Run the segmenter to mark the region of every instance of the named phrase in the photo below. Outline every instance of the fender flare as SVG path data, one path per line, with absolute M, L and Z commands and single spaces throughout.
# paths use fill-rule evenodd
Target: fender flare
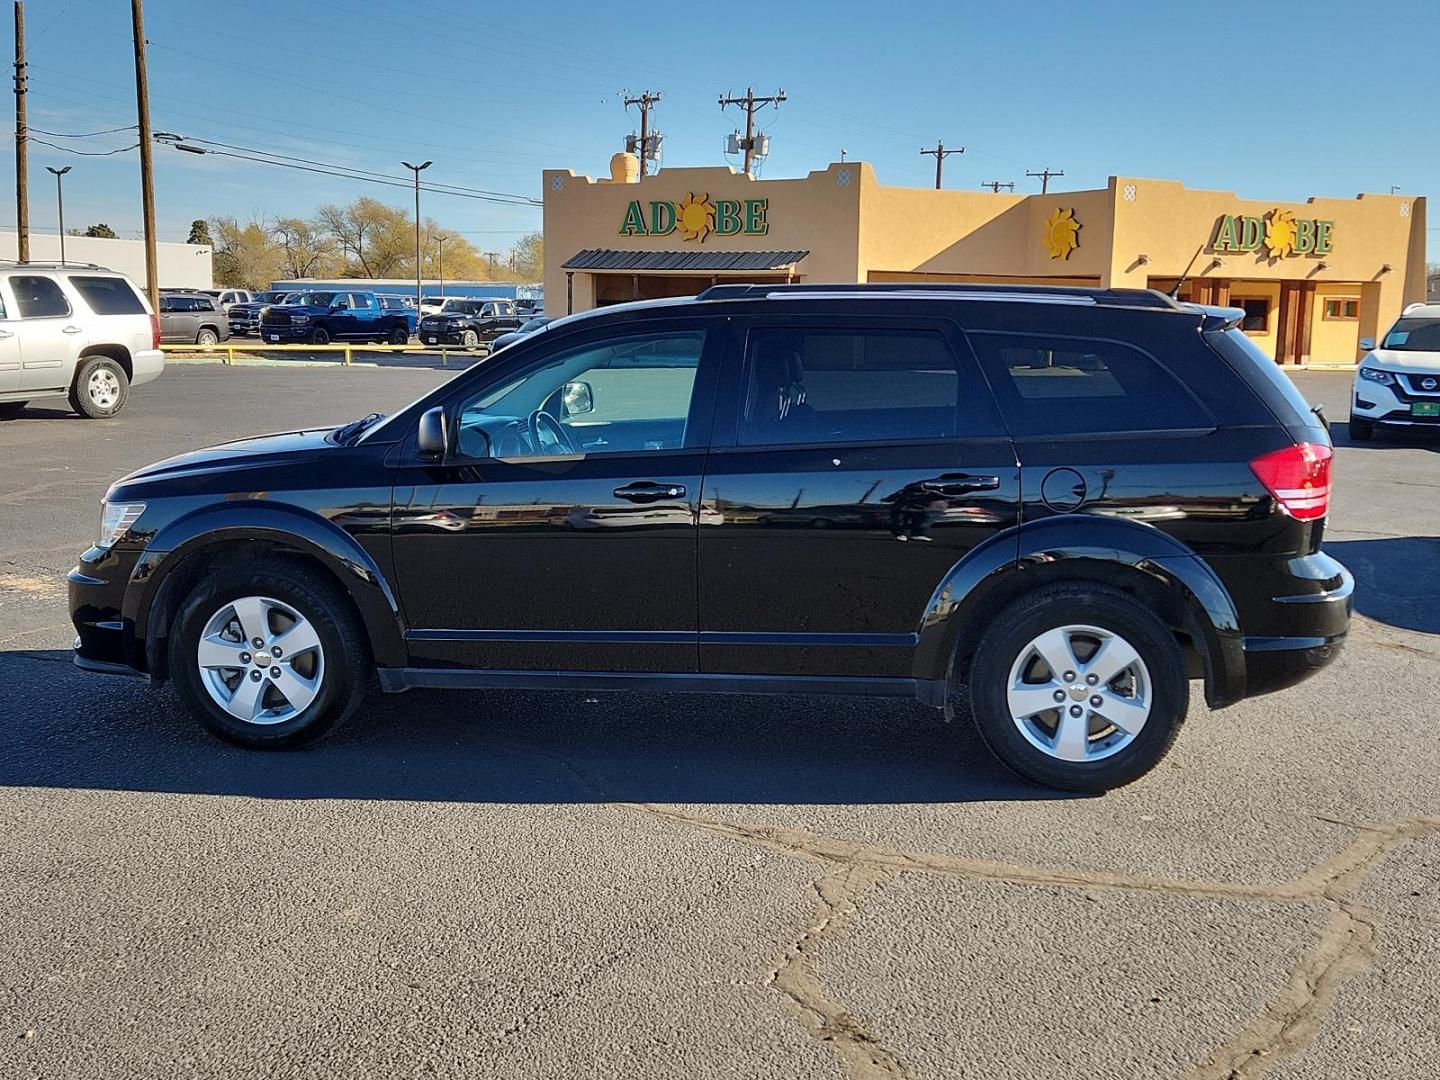
M 1029 568 L 1077 560 L 1124 566 L 1152 579 L 1180 600 L 1205 665 L 1207 702 L 1216 709 L 1244 697 L 1245 661 L 1237 608 L 1221 580 L 1202 558 L 1180 541 L 1147 525 L 1083 514 L 1065 514 L 1009 530 L 974 548 L 947 573 L 928 603 L 920 624 L 913 671 L 915 678 L 948 680 L 960 635 L 977 618 L 986 615 L 986 602 L 1001 585 L 1010 585 Z
M 215 547 L 247 541 L 269 541 L 311 557 L 325 566 L 350 598 L 361 616 L 377 666 L 405 666 L 404 619 L 396 596 L 379 566 L 352 536 L 312 511 L 267 500 L 245 499 L 204 507 L 165 525 L 150 543 L 132 572 L 122 606 L 122 616 L 134 626 L 136 641 L 150 643 L 150 619 L 167 583 L 189 558 Z

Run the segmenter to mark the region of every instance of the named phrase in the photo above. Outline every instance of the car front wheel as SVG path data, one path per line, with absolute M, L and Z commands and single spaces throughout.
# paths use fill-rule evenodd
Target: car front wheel
M 463 332 L 462 343 L 463 347 L 470 349 L 476 348 L 479 343 L 478 334 L 473 330 L 467 330 Z
M 1183 656 L 1170 628 L 1130 595 L 1098 584 L 1070 583 L 1043 587 L 1003 608 L 981 640 L 971 669 L 970 692 L 975 722 L 984 741 L 1004 764 L 1024 777 L 1051 788 L 1099 793 L 1138 780 L 1162 759 L 1177 735 L 1188 709 L 1189 687 Z
M 281 749 L 309 743 L 335 730 L 350 716 L 363 696 L 371 668 L 367 641 L 349 602 L 334 583 L 306 566 L 283 563 L 244 563 L 202 581 L 184 601 L 170 638 L 169 671 L 181 699 L 201 724 L 220 738 L 252 748 Z
M 328 331 L 322 327 L 316 327 L 311 332 L 309 336 L 309 343 L 313 345 L 328 345 L 331 339 Z
M 218 343 L 218 336 L 216 331 L 207 328 L 199 331 L 197 335 L 196 344 L 203 346 L 212 346 Z

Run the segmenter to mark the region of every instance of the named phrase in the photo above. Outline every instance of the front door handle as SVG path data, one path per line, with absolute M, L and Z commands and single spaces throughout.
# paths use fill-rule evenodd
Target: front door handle
M 614 497 L 642 503 L 668 500 L 683 499 L 686 494 L 685 485 L 647 481 L 641 481 L 615 488 L 613 492 Z
M 992 475 L 981 475 L 962 473 L 952 473 L 919 482 L 921 490 L 935 494 L 952 496 L 981 491 L 998 490 L 1000 477 Z
M 14 334 L 8 331 L 0 330 L 0 340 L 8 339 L 14 337 Z
M 63 332 L 67 334 L 76 334 L 82 332 L 82 327 L 71 325 L 63 328 Z

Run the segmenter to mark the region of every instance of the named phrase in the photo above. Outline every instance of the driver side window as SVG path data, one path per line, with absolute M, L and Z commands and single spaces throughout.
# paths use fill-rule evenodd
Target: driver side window
M 457 452 L 466 457 L 517 457 L 541 455 L 632 452 L 682 448 L 705 334 L 700 330 L 622 336 L 552 355 L 473 396 L 458 412 Z

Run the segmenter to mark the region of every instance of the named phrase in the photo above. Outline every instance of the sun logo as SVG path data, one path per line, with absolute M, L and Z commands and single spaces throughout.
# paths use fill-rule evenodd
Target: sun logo
M 1271 259 L 1280 259 L 1292 253 L 1297 239 L 1297 226 L 1294 214 L 1290 211 L 1275 209 L 1266 216 L 1265 225 L 1264 243 Z
M 677 227 L 684 235 L 684 240 L 702 242 L 715 228 L 716 209 L 709 200 L 708 193 L 702 193 L 697 200 L 695 193 L 689 192 L 687 197 L 676 205 Z
M 1078 232 L 1082 226 L 1075 218 L 1073 209 L 1058 208 L 1043 222 L 1043 241 L 1051 259 L 1068 259 L 1069 255 L 1079 247 Z

